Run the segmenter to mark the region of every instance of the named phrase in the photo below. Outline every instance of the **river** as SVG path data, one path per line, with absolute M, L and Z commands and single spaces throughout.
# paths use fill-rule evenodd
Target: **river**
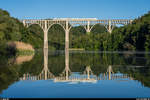
M 51 51 L 45 50 L 43 51 L 36 51 L 34 55 L 22 57 L 11 58 L 4 62 L 3 59 L 0 59 L 0 98 L 150 98 L 150 54 L 143 52 L 117 52 L 79 51 Z

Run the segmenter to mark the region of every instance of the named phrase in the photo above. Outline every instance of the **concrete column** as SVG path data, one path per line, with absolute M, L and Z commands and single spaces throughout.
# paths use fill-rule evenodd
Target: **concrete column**
M 67 48 L 65 51 L 65 68 L 66 76 L 66 80 L 70 79 L 69 78 L 69 50 Z
M 66 25 L 65 36 L 65 50 L 69 50 L 69 26 L 68 21 L 66 21 Z
M 87 66 L 87 78 L 89 81 L 90 77 L 90 66 Z
M 134 20 L 130 20 L 130 24 L 132 24 L 132 21 Z
M 108 23 L 108 31 L 111 35 L 112 32 L 112 29 L 111 20 L 109 20 Z
M 109 80 L 111 80 L 112 66 L 110 65 L 109 64 L 108 70 L 109 76 Z
M 25 73 L 23 76 L 23 80 L 27 79 L 26 78 L 25 75 L 26 77 Z
M 90 21 L 87 22 L 87 27 L 86 32 L 89 33 L 90 33 Z
M 23 24 L 25 27 L 25 20 L 23 20 Z
M 47 80 L 48 72 L 48 48 L 46 49 L 44 49 L 44 70 L 43 68 L 44 72 L 44 79 Z
M 44 49 L 48 49 L 48 31 L 46 30 L 44 30 Z
M 44 32 L 44 49 L 47 48 L 48 50 L 48 32 L 47 25 L 47 21 L 45 19 L 45 25 L 43 30 Z

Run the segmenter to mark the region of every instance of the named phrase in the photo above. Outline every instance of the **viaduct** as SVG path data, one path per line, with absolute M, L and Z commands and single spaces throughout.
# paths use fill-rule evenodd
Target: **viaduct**
M 84 27 L 86 31 L 86 32 L 90 32 L 92 29 L 96 24 L 100 24 L 104 26 L 111 35 L 112 29 L 113 31 L 114 26 L 119 25 L 124 25 L 131 24 L 133 20 L 127 19 L 120 19 L 104 20 L 100 20 L 96 18 L 55 18 L 53 19 L 25 19 L 20 21 L 22 22 L 24 26 L 29 27 L 31 25 L 35 24 L 39 25 L 42 29 L 44 33 L 44 48 L 48 48 L 48 31 L 52 25 L 53 26 L 55 24 L 59 24 L 64 29 L 65 33 L 65 49 L 69 49 L 69 32 L 72 27 L 76 25 L 80 25 Z

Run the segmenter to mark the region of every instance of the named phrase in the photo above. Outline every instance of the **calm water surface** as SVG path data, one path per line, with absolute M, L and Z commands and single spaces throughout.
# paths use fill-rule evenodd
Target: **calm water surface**
M 94 52 L 71 52 L 67 51 L 51 52 L 45 49 L 44 52 L 45 53 L 36 51 L 35 55 L 25 56 L 20 56 L 13 58 L 9 58 L 8 60 L 0 59 L 0 98 L 139 98 L 150 98 L 150 54 L 142 53 L 114 53 L 108 52 L 110 53 Z

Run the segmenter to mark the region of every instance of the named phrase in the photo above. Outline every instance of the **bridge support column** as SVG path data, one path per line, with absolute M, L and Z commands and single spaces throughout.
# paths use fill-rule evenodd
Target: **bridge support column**
M 110 64 L 108 68 L 109 80 L 111 80 L 112 72 L 113 74 L 112 66 Z
M 44 52 L 44 72 L 45 76 L 44 74 L 44 79 L 47 80 L 48 72 L 48 48 L 46 49 L 45 47 Z
M 44 30 L 44 49 L 48 49 L 48 31 L 46 30 Z
M 70 79 L 69 78 L 69 49 L 66 49 L 65 52 L 65 68 L 66 76 L 66 80 Z
M 112 32 L 112 29 L 111 20 L 109 20 L 108 23 L 108 31 L 111 35 Z
M 90 31 L 90 21 L 87 22 L 87 27 L 86 31 L 89 35 Z
M 23 21 L 23 25 L 26 26 L 26 23 L 24 19 Z
M 48 31 L 47 27 L 48 29 L 47 25 L 47 21 L 45 19 L 45 23 L 43 31 L 44 29 L 44 50 L 45 48 L 48 49 Z
M 90 66 L 87 66 L 87 78 L 89 81 L 90 77 Z
M 66 25 L 65 36 L 65 64 L 66 76 L 66 80 L 68 80 L 69 74 L 69 25 L 68 21 L 66 21 Z
M 66 25 L 65 36 L 65 50 L 68 50 L 69 48 L 69 26 L 68 21 L 66 21 Z
M 44 32 L 44 51 L 43 49 L 44 53 L 44 79 L 47 80 L 48 72 L 48 32 L 47 25 L 47 21 L 45 19 Z

